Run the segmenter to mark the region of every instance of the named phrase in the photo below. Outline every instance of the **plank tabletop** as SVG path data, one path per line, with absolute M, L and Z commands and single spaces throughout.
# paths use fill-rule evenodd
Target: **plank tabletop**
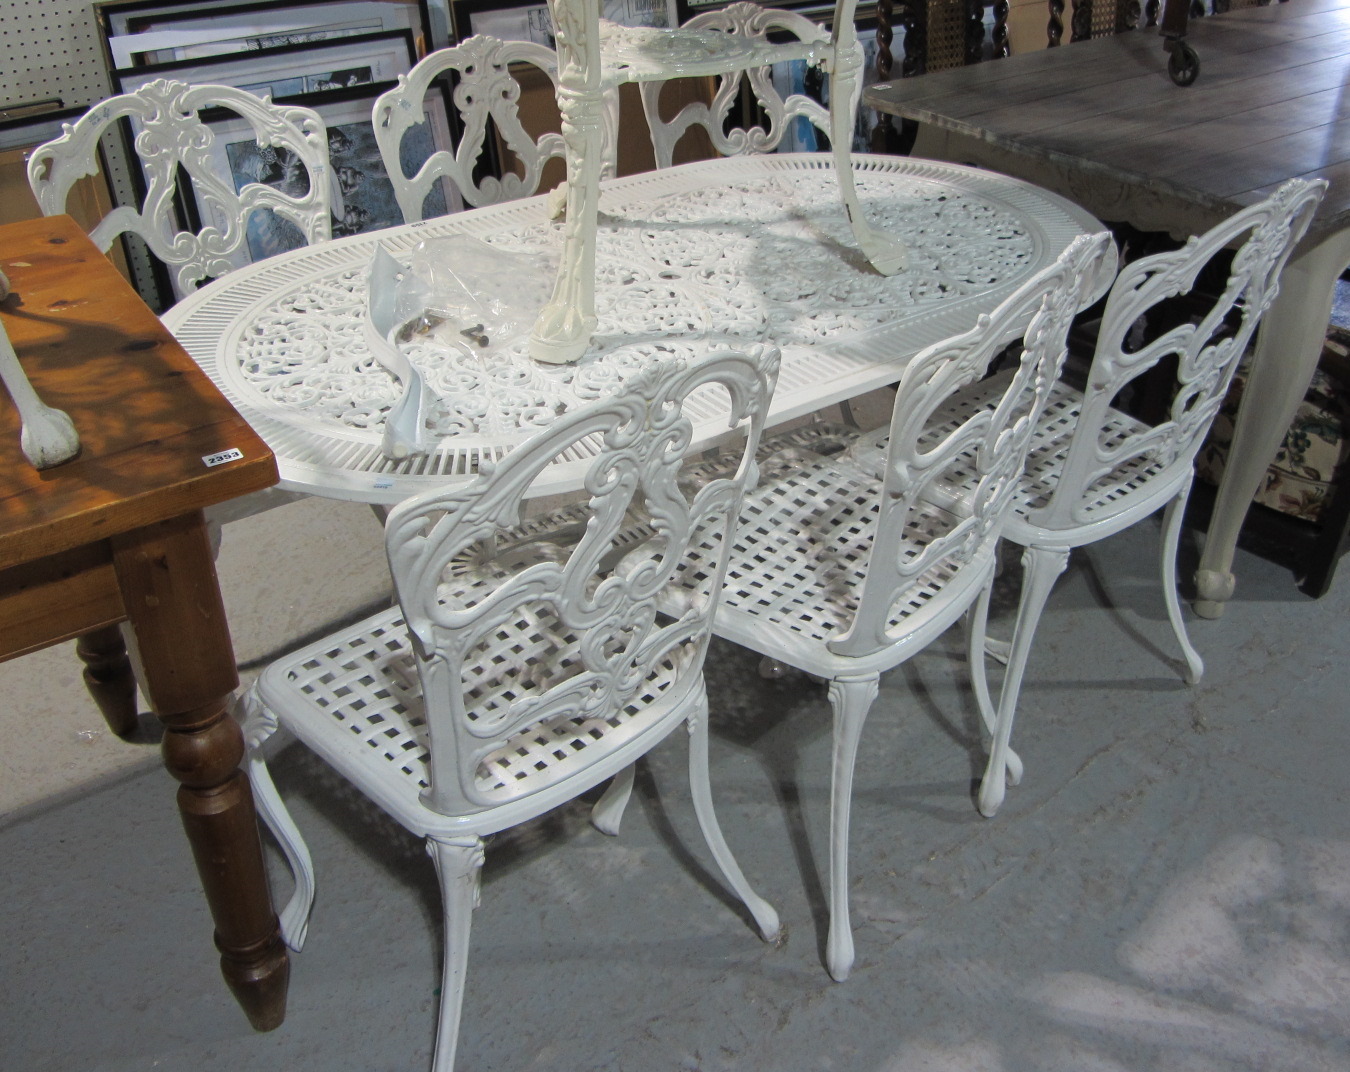
M 82 451 L 72 460 L 42 472 L 35 469 L 20 452 L 20 418 L 11 401 L 0 391 L 0 569 L 83 545 L 270 486 L 278 480 L 272 453 L 106 258 L 69 216 L 57 216 L 0 226 L 0 267 L 9 278 L 12 292 L 0 305 L 0 319 L 33 386 L 46 404 L 68 412 L 79 434 Z M 209 466 L 205 460 L 232 448 L 240 452 L 239 459 Z
M 1157 29 L 1132 31 L 961 68 L 875 85 L 865 90 L 864 103 L 879 110 L 989 142 L 1004 149 L 1066 165 L 1197 203 L 1224 215 L 1263 198 L 1288 177 L 1323 177 L 1331 183 L 1313 228 L 1318 232 L 1340 227 L 1350 212 L 1350 110 L 1343 87 L 1350 70 L 1350 0 L 1292 0 L 1189 21 L 1186 40 L 1200 56 L 1200 78 L 1190 87 L 1177 87 L 1167 75 L 1167 54 Z

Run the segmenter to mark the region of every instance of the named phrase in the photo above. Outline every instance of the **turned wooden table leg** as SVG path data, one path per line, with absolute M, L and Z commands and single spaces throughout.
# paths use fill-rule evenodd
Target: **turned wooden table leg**
M 256 1030 L 272 1030 L 284 1020 L 289 964 L 267 885 L 253 801 L 247 780 L 238 768 L 244 749 L 241 730 L 228 713 L 229 698 L 239 683 L 204 520 L 198 513 L 147 527 L 113 540 L 114 562 L 144 674 L 143 685 L 153 710 L 167 728 L 162 746 L 165 767 L 180 783 L 178 803 L 212 915 L 223 976 Z
M 115 625 L 96 630 L 80 637 L 75 650 L 85 666 L 83 677 L 87 688 L 110 728 L 118 737 L 127 738 L 138 726 L 135 679 L 120 626 Z

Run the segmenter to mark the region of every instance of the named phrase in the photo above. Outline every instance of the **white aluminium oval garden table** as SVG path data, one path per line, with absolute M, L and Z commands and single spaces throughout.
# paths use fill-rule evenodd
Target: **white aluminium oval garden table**
M 438 397 L 429 414 L 435 449 L 396 460 L 380 451 L 385 416 L 400 397 L 399 382 L 372 357 L 364 332 L 367 269 L 379 244 L 403 261 L 424 238 L 469 235 L 501 250 L 532 256 L 546 282 L 556 270 L 562 224 L 548 219 L 544 195 L 294 250 L 217 279 L 167 312 L 163 321 L 275 452 L 284 491 L 385 504 L 472 474 L 568 407 L 600 396 L 647 360 L 770 343 L 784 354 L 769 423 L 779 423 L 896 381 L 905 361 L 924 346 L 969 327 L 1032 273 L 1053 261 L 1076 235 L 1102 229 L 1094 218 L 1058 195 L 996 173 L 911 158 L 861 155 L 853 159 L 858 194 L 871 222 L 903 240 L 910 250 L 910 265 L 891 277 L 878 274 L 853 244 L 828 153 L 722 158 L 609 181 L 602 185 L 596 275 L 598 325 L 586 354 L 574 365 L 546 365 L 528 357 L 528 327 L 485 356 L 412 341 L 405 350 Z M 696 450 L 711 446 L 727 433 L 725 409 L 710 395 L 693 412 Z M 534 489 L 539 495 L 574 487 L 587 458 L 580 456 Z M 1093 300 L 1110 286 L 1109 272 L 1093 289 Z

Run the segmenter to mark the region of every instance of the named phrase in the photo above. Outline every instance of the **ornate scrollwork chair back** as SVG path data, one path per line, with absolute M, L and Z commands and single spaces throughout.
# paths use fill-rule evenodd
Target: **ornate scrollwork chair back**
M 602 764 L 591 783 L 611 774 L 617 745 L 687 707 L 701 685 L 701 670 L 725 563 L 727 535 L 736 517 L 753 455 L 745 453 L 735 473 L 686 497 L 676 481 L 692 428 L 680 405 L 692 388 L 715 377 L 731 394 L 735 420 L 762 419 L 767 366 L 750 379 L 739 356 L 682 371 L 667 367 L 589 414 L 537 437 L 517 462 L 514 454 L 479 488 L 417 499 L 394 510 L 387 523 L 387 543 L 395 586 L 417 657 L 432 740 L 447 738 L 450 747 L 432 750 L 429 805 L 450 815 L 507 806 Z M 522 497 L 544 463 L 584 437 L 603 440 L 602 459 L 586 473 L 587 519 L 571 546 L 543 538 L 517 545 L 497 536 L 519 527 Z M 634 541 L 633 530 L 651 534 Z
M 417 496 L 394 509 L 387 520 L 386 544 L 399 604 L 273 664 L 245 700 L 250 772 L 261 814 L 278 836 L 297 876 L 297 892 L 282 914 L 283 934 L 295 948 L 302 942 L 314 890 L 312 863 L 271 782 L 259 746 L 279 724 L 299 737 L 409 830 L 426 838 L 443 886 L 446 947 L 435 1068 L 450 1072 L 456 1046 L 469 933 L 485 836 L 536 816 L 613 777 L 592 815 L 598 828 L 613 834 L 632 786 L 632 764 L 683 723 L 689 730 L 692 798 L 712 855 L 767 940 L 778 934 L 777 914 L 748 885 L 718 829 L 707 780 L 708 706 L 702 668 L 729 547 L 778 367 L 778 352 L 763 348 L 750 356 L 726 352 L 692 366 L 673 359 L 635 373 L 616 394 L 554 422 L 465 487 Z M 692 426 L 682 407 L 690 394 L 711 389 L 729 392 L 739 461 L 724 477 L 694 488 L 679 481 Z M 577 466 L 586 498 L 574 506 L 522 524 L 522 502 L 541 471 L 556 464 Z
M 526 131 L 518 114 L 521 86 L 515 70 L 526 64 L 543 72 L 556 92 L 558 78 L 556 53 L 548 47 L 528 41 L 505 41 L 477 34 L 453 46 L 432 52 L 375 101 L 373 116 L 375 137 L 406 223 L 424 219 L 424 203 L 436 181 L 449 177 L 467 204 L 476 207 L 536 194 L 547 161 L 565 156 L 562 134 L 549 130 L 535 137 Z M 458 116 L 459 140 L 452 150 L 436 150 L 409 177 L 400 157 L 405 135 L 413 126 L 427 122 L 423 101 L 447 76 L 451 82 L 451 96 Z M 603 175 L 614 175 L 617 154 L 618 93 L 608 93 L 603 112 Z M 484 167 L 484 160 L 503 155 L 501 175 Z
M 297 229 L 308 244 L 331 238 L 333 187 L 325 126 L 317 113 L 308 108 L 280 106 L 241 89 L 157 79 L 132 92 L 99 102 L 55 139 L 34 150 L 28 164 L 29 183 L 45 216 L 63 213 L 71 187 L 82 177 L 96 173 L 98 143 L 105 131 L 125 118 L 133 123 L 135 151 L 146 177 L 146 191 L 139 207 L 124 205 L 111 210 L 90 234 L 104 252 L 124 232 L 139 235 L 154 256 L 172 268 L 180 291 L 187 292 L 205 279 L 217 277 L 244 262 L 249 221 L 258 213 L 271 212 Z M 275 184 L 249 180 L 237 188 L 219 164 L 218 138 L 200 116 L 204 110 L 222 108 L 246 121 L 275 172 Z M 188 176 L 203 220 L 200 232 L 178 230 L 176 203 L 181 168 Z
M 921 651 L 977 604 L 993 579 L 996 547 L 1038 415 L 1050 395 L 1065 354 L 1068 325 L 1110 259 L 1108 234 L 1078 237 L 1056 263 L 1028 280 L 991 314 L 966 333 L 926 349 L 904 366 L 878 467 L 861 466 L 843 446 L 858 436 L 849 428 L 816 438 L 813 429 L 788 431 L 767 441 L 760 451 L 761 483 L 747 495 L 714 628 L 718 635 L 758 652 L 769 660 L 827 680 L 834 717 L 827 966 L 835 980 L 847 978 L 855 956 L 848 909 L 848 831 L 853 767 L 865 718 L 879 688 L 879 676 Z M 981 377 L 993 357 L 1025 332 L 1021 358 L 995 407 L 935 432 L 932 417 L 952 394 Z M 926 493 L 956 470 L 971 477 L 978 489 L 976 508 L 963 514 L 935 505 Z
M 1122 269 L 1108 297 L 1084 388 L 1058 382 L 1037 430 L 1004 538 L 1024 548 L 1022 593 L 1010 644 L 990 641 L 989 650 L 1008 662 L 996 711 L 979 661 L 975 689 L 993 741 L 979 798 L 981 812 L 993 816 L 1004 799 L 1006 782 L 1020 779 L 1021 763 L 1008 747 L 1018 697 L 1035 630 L 1055 580 L 1066 567 L 1072 549 L 1108 537 L 1164 509 L 1161 575 L 1169 621 L 1185 659 L 1187 682 L 1198 682 L 1204 666 L 1187 635 L 1176 584 L 1176 559 L 1182 522 L 1194 475 L 1194 463 L 1257 326 L 1277 294 L 1280 271 L 1309 224 L 1327 185 L 1321 181 L 1291 180 L 1265 200 L 1238 213 L 1176 250 L 1138 259 Z M 1194 306 L 1196 279 L 1224 249 L 1235 249 L 1219 294 L 1185 319 L 1150 331 L 1149 318 L 1162 304 L 1186 295 Z M 1122 398 L 1142 376 L 1175 364 L 1165 413 L 1151 423 L 1121 409 Z M 996 378 L 967 390 L 947 408 L 945 419 L 955 421 L 996 399 L 1000 381 Z M 957 480 L 950 489 L 970 501 L 970 483 Z
M 644 113 L 651 133 L 657 168 L 671 167 L 676 146 L 691 126 L 705 129 L 716 151 L 726 156 L 776 151 L 796 116 L 805 117 L 827 135 L 831 132 L 828 110 L 810 95 L 793 92 L 785 97 L 773 83 L 771 68 L 761 66 L 719 75 L 711 103 L 689 102 L 668 120 L 662 117 L 660 102 L 663 81 L 642 82 L 640 88 Z M 798 40 L 816 45 L 822 58 L 831 49 L 831 35 L 818 24 L 797 13 L 759 6 L 755 3 L 737 2 L 719 10 L 701 13 L 683 24 L 684 29 L 720 32 L 760 43 L 773 34 L 792 33 Z M 769 126 L 734 126 L 730 119 L 740 106 L 743 80 L 747 80 Z M 848 58 L 861 66 L 862 54 L 855 37 L 848 46 Z
M 1283 185 L 1272 197 L 1237 214 L 1176 250 L 1142 258 L 1123 268 L 1108 297 L 1077 421 L 1049 501 L 1027 514 L 1028 523 L 1049 529 L 1065 529 L 1108 522 L 1129 508 L 1128 497 L 1112 493 L 1113 486 L 1146 473 L 1145 479 L 1175 483 L 1190 471 L 1258 325 L 1278 292 L 1278 278 L 1294 246 L 1307 228 L 1327 184 L 1297 180 Z M 1198 276 L 1222 250 L 1237 247 L 1221 290 L 1205 310 L 1147 342 L 1135 341 L 1136 333 L 1159 302 L 1193 293 Z M 1128 431 L 1115 425 L 1115 407 L 1128 387 L 1167 358 L 1175 360 L 1176 374 L 1166 418 L 1153 426 Z

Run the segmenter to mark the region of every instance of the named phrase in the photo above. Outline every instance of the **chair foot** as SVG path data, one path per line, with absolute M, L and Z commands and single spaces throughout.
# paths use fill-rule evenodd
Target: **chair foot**
M 986 818 L 993 818 L 997 813 L 1005 798 L 1006 783 L 1003 769 L 991 766 L 981 781 L 977 799 L 977 806 L 981 815 Z
M 631 763 L 613 778 L 601 797 L 592 808 L 590 820 L 593 826 L 600 832 L 609 836 L 618 836 L 622 819 L 633 789 L 635 768 Z
M 853 938 L 847 918 L 841 920 L 832 916 L 826 951 L 826 965 L 831 978 L 836 982 L 843 982 L 848 979 L 855 959 L 855 952 Z

